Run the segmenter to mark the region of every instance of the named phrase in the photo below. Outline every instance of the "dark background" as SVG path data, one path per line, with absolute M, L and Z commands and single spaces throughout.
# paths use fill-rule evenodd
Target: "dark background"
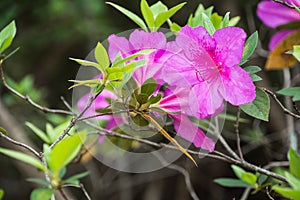
M 79 65 L 69 60 L 68 57 L 83 58 L 95 47 L 97 42 L 105 40 L 110 34 L 124 31 L 138 27 L 134 23 L 110 6 L 99 0 L 74 0 L 20 1 L 0 0 L 0 27 L 2 28 L 12 20 L 16 19 L 17 29 L 17 34 L 11 49 L 20 47 L 19 51 L 5 63 L 4 69 L 8 77 L 18 83 L 28 74 L 32 74 L 35 87 L 28 90 L 41 90 L 37 99 L 45 105 L 56 108 L 64 108 L 59 96 L 64 96 L 70 103 L 72 91 L 67 88 L 72 84 L 67 80 L 75 78 Z M 175 171 L 166 169 L 147 174 L 130 174 L 119 172 L 102 165 L 96 161 L 91 161 L 82 165 L 70 165 L 70 174 L 88 169 L 92 175 L 84 179 L 87 189 L 94 199 L 143 199 L 147 200 L 162 199 L 191 199 L 186 189 L 183 176 Z M 276 114 L 274 116 L 268 125 L 250 119 L 251 123 L 242 125 L 242 135 L 252 131 L 257 138 L 252 138 L 249 146 L 248 140 L 243 140 L 246 160 L 251 160 L 254 164 L 263 165 L 274 159 L 283 159 L 287 147 L 278 142 L 285 139 L 281 132 L 285 125 L 284 119 L 275 113 L 281 112 L 275 107 L 272 112 Z M 194 166 L 185 157 L 176 163 L 187 169 L 190 173 L 193 185 L 200 199 L 220 200 L 239 199 L 243 191 L 238 189 L 225 189 L 212 182 L 214 178 L 234 176 L 227 163 L 206 158 L 201 160 L 198 168 Z M 263 48 L 267 47 L 268 38 L 271 33 L 257 18 L 255 14 L 257 0 L 232 0 L 198 1 L 194 0 L 189 2 L 171 19 L 181 25 L 185 24 L 190 13 L 194 12 L 200 2 L 206 7 L 214 5 L 215 9 L 220 15 L 224 15 L 227 11 L 231 12 L 231 16 L 242 16 L 239 26 L 244 28 L 248 35 L 258 29 Z M 29 199 L 29 194 L 35 186 L 24 181 L 32 174 L 38 173 L 22 164 L 13 161 L 0 154 L 0 187 L 5 190 L 5 198 L 10 200 Z M 11 95 L 0 85 L 1 100 L 8 112 L 5 116 L 9 115 L 37 146 L 42 147 L 39 142 L 24 125 L 24 121 L 30 121 L 44 129 L 45 116 Z M 265 79 L 258 84 L 265 86 L 279 88 L 282 81 L 279 72 L 261 72 L 260 74 Z M 113 0 L 113 2 L 134 11 L 140 15 L 138 0 Z M 223 134 L 230 142 L 234 147 L 233 132 L 233 123 L 228 123 Z M 257 52 L 250 62 L 263 67 L 265 60 Z M 268 199 L 265 193 L 260 193 L 250 197 L 249 199 Z M 164 0 L 165 4 L 171 7 L 182 1 L 174 0 Z M 84 199 L 78 189 L 69 190 L 79 199 Z M 267 136 L 275 133 L 274 140 L 268 140 Z M 12 146 L 0 140 L 0 146 Z M 0 125 L 4 127 L 10 125 L 5 123 L 0 121 Z M 151 5 L 157 1 L 147 1 Z M 235 112 L 235 108 L 230 108 L 229 111 Z M 216 147 L 222 152 L 222 147 Z

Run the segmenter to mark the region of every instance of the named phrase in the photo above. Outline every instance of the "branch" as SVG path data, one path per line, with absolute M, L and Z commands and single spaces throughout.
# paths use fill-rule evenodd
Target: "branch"
M 241 148 L 240 140 L 239 131 L 239 122 L 241 110 L 239 106 L 238 109 L 236 117 L 236 121 L 234 125 L 236 135 L 236 139 L 237 147 L 241 161 L 244 161 L 243 154 Z
M 20 93 L 8 85 L 5 79 L 5 78 L 2 65 L 3 61 L 4 60 L 0 60 L 0 71 L 2 82 L 5 88 L 6 88 L 12 93 L 22 99 L 36 108 L 44 112 L 45 113 L 63 114 L 67 115 L 71 115 L 72 113 L 68 111 L 64 110 L 56 109 L 50 109 L 46 107 L 44 107 L 38 104 L 31 99 L 28 95 L 24 95 Z
M 271 91 L 265 88 L 262 88 L 262 90 L 269 94 L 278 104 L 284 112 L 285 113 L 295 118 L 300 119 L 300 115 L 298 115 L 287 109 L 279 100 L 275 94 Z

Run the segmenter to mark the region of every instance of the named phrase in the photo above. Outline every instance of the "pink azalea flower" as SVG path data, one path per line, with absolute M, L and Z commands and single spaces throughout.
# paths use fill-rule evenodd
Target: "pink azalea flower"
M 289 7 L 277 2 L 271 1 L 263 1 L 258 4 L 257 12 L 257 16 L 263 21 L 263 23 L 272 28 L 275 28 L 281 25 L 283 25 L 291 22 L 300 21 L 300 15 L 296 9 L 292 8 Z M 285 38 L 289 35 L 294 32 L 294 30 L 284 29 L 279 31 L 274 35 L 272 37 L 269 44 L 269 49 L 272 50 Z M 287 0 L 286 3 L 290 5 L 294 5 L 300 7 L 300 1 L 294 0 Z
M 187 25 L 180 30 L 175 41 L 170 43 L 168 49 L 173 49 L 175 53 L 166 62 L 167 67 L 164 67 L 163 74 L 169 74 L 163 78 L 170 85 L 176 85 L 185 88 L 189 91 L 189 100 L 190 110 L 187 114 L 200 118 L 209 117 L 218 114 L 223 108 L 223 101 L 224 99 L 234 105 L 239 105 L 248 103 L 254 100 L 256 95 L 255 91 L 255 87 L 249 74 L 240 67 L 238 65 L 242 57 L 244 43 L 246 35 L 242 29 L 234 27 L 230 27 L 217 30 L 212 37 L 203 27 L 192 28 Z

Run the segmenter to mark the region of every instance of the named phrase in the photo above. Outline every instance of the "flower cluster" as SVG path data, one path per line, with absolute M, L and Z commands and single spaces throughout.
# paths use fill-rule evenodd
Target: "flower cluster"
M 145 59 L 146 64 L 136 69 L 131 77 L 139 89 L 147 80 L 153 79 L 157 85 L 152 92 L 154 94 L 150 98 L 159 96 L 162 97 L 152 103 L 144 102 L 145 103 L 137 102 L 138 106 L 132 105 L 132 100 L 130 106 L 134 109 L 138 109 L 142 111 L 151 111 L 152 108 L 157 108 L 164 111 L 169 118 L 173 119 L 174 130 L 183 138 L 191 142 L 197 147 L 210 151 L 213 151 L 215 144 L 213 140 L 205 135 L 203 131 L 190 120 L 190 116 L 199 119 L 215 116 L 223 110 L 224 106 L 223 101 L 225 100 L 234 105 L 239 105 L 248 103 L 254 100 L 255 96 L 255 87 L 249 74 L 238 66 L 242 57 L 246 35 L 244 31 L 240 28 L 230 27 L 217 30 L 212 36 L 202 27 L 193 28 L 187 25 L 180 30 L 177 35 L 175 41 L 167 42 L 166 36 L 160 32 L 153 32 L 151 33 L 140 30 L 136 30 L 130 34 L 129 39 L 113 35 L 108 38 L 109 45 L 108 52 L 112 64 L 119 55 L 124 58 L 142 50 L 149 49 L 155 50 L 152 53 L 140 56 L 133 61 Z M 106 98 L 117 99 L 119 95 L 105 89 L 96 100 L 86 114 L 95 114 L 95 109 L 104 108 L 108 106 Z M 108 120 L 108 128 L 113 129 L 123 121 L 113 116 L 106 116 L 97 119 Z M 84 96 L 79 100 L 78 105 L 79 109 L 83 111 L 84 105 L 88 97 Z M 139 95 L 138 92 L 134 95 Z

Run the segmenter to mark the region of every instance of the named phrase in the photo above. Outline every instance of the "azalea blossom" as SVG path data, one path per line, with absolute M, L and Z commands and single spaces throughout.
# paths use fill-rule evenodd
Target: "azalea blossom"
M 270 1 L 268 0 L 267 1 L 263 1 L 258 4 L 257 11 L 257 15 L 263 22 L 263 23 L 272 28 L 275 28 L 279 26 L 293 22 L 300 22 L 300 13 L 294 8 L 292 8 L 286 5 L 274 1 Z M 272 37 L 269 44 L 269 49 L 272 50 L 285 38 L 289 35 L 295 31 L 296 30 L 288 29 L 282 29 L 272 36 Z M 291 6 L 295 6 L 300 7 L 300 1 L 296 0 L 287 0 L 286 3 Z
M 205 149 L 211 152 L 214 148 L 215 142 L 206 136 L 203 131 L 191 122 L 185 112 L 189 108 L 188 97 L 189 91 L 181 88 L 171 87 L 163 91 L 158 90 L 164 84 L 163 77 L 165 76 L 162 72 L 164 67 L 163 62 L 164 64 L 171 54 L 166 50 L 167 44 L 166 39 L 163 33 L 158 32 L 148 33 L 144 31 L 136 30 L 130 34 L 129 39 L 113 35 L 108 38 L 109 46 L 108 52 L 111 62 L 113 62 L 119 53 L 123 58 L 145 49 L 154 49 L 156 50 L 149 55 L 141 56 L 135 59 L 147 59 L 147 63 L 143 66 L 136 69 L 132 77 L 137 82 L 139 87 L 149 78 L 154 78 L 158 85 L 153 94 L 162 94 L 162 99 L 154 105 L 150 105 L 149 109 L 151 110 L 151 107 L 156 107 L 165 110 L 169 116 L 174 120 L 174 128 L 181 137 L 193 143 L 197 147 Z M 96 100 L 94 109 L 103 108 L 108 105 L 103 100 L 102 93 Z M 110 116 L 109 118 L 104 119 L 109 121 L 108 124 L 115 124 L 116 127 L 121 124 L 120 120 Z M 79 102 L 86 101 L 81 99 Z
M 163 79 L 170 85 L 186 88 L 189 92 L 189 104 L 190 110 L 187 114 L 192 115 L 198 118 L 203 118 L 212 116 L 218 114 L 224 107 L 223 101 L 224 99 L 234 105 L 239 105 L 248 103 L 253 101 L 256 95 L 255 91 L 255 87 L 249 74 L 238 65 L 241 60 L 244 47 L 244 43 L 246 35 L 242 29 L 234 27 L 229 27 L 217 30 L 212 37 L 203 27 L 192 28 L 187 25 L 180 30 L 175 41 L 169 44 L 168 49 L 174 49 L 174 55 L 167 60 L 163 69 L 163 74 L 167 74 Z

